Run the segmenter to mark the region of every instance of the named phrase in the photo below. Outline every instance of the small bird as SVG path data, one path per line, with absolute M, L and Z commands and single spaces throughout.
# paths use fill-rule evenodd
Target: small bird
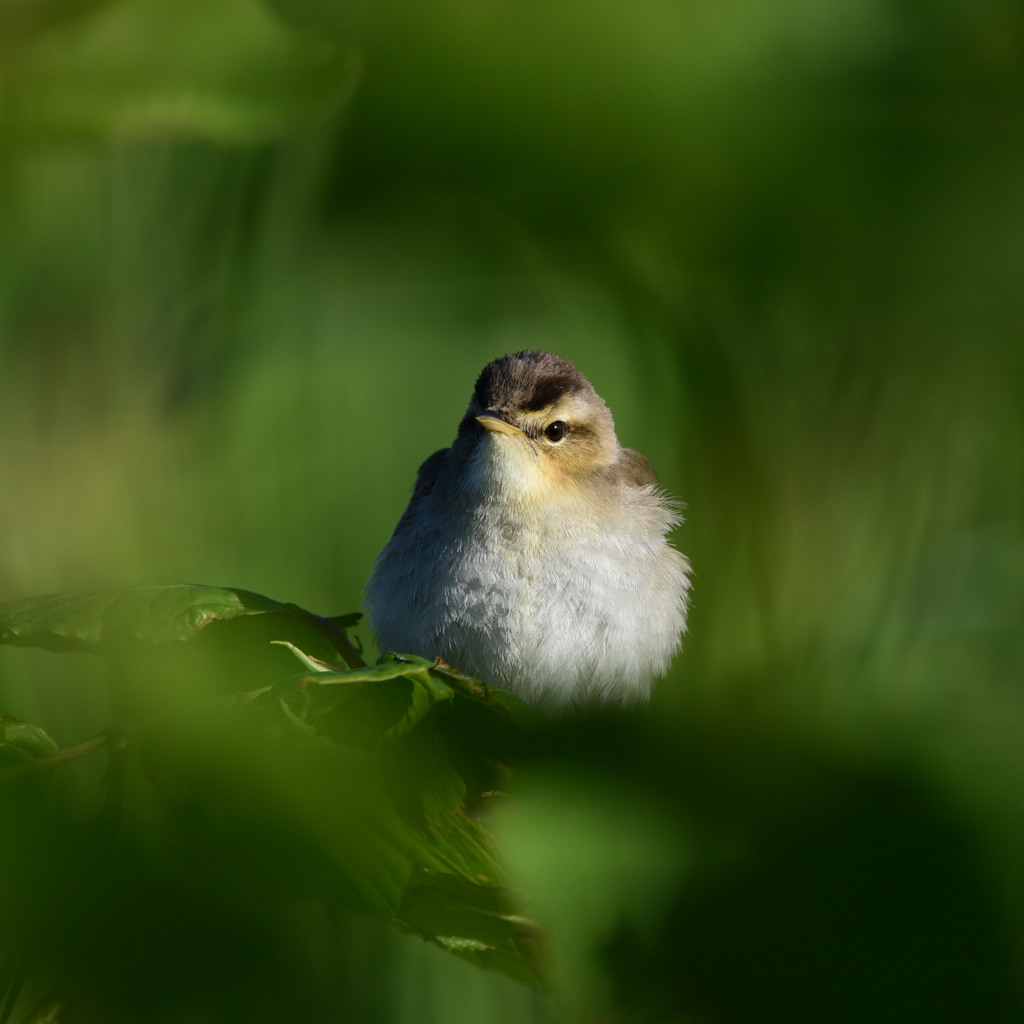
M 553 714 L 599 702 L 636 703 L 648 699 L 653 679 L 665 674 L 685 632 L 690 563 L 666 538 L 681 520 L 677 505 L 660 490 L 654 468 L 644 456 L 619 444 L 610 411 L 586 377 L 569 361 L 545 352 L 524 351 L 492 361 L 482 370 L 452 446 L 434 453 L 421 465 L 410 503 L 375 564 L 364 594 L 380 650 L 440 657 L 463 672 L 506 689 Z

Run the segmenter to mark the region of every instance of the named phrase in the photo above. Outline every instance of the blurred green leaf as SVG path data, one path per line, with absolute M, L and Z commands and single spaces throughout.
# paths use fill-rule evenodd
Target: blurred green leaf
M 48 758 L 57 753 L 57 745 L 45 731 L 36 725 L 0 714 L 0 766 L 18 764 L 28 761 Z
M 348 673 L 307 673 L 282 682 L 241 709 L 226 709 L 213 720 L 206 715 L 159 724 L 147 734 L 142 755 L 146 772 L 163 794 L 184 808 L 199 808 L 232 849 L 236 870 L 296 879 L 302 893 L 312 884 L 318 895 L 384 918 L 468 959 L 536 986 L 541 983 L 540 953 L 535 934 L 510 892 L 490 834 L 466 812 L 467 785 L 450 763 L 436 730 L 425 725 L 435 713 L 465 702 L 507 722 L 507 712 L 500 698 L 475 681 L 421 659 L 396 660 Z
M 37 725 L 0 714 L 0 808 L 5 816 L 3 827 L 16 828 L 24 824 L 23 815 L 32 812 L 43 799 L 53 768 L 40 766 L 58 753 L 57 745 L 50 735 Z
M 443 874 L 421 869 L 410 880 L 397 916 L 403 924 L 438 943 L 442 948 L 480 966 L 498 970 L 522 982 L 535 986 L 541 984 L 536 944 L 541 935 L 537 923 L 522 915 L 521 900 L 502 887 L 484 886 L 458 875 Z
M 533 984 L 540 984 L 539 952 L 504 888 L 504 875 L 487 831 L 466 814 L 467 784 L 448 762 L 435 713 L 466 705 L 475 709 L 478 724 L 491 717 L 502 724 L 482 732 L 493 737 L 516 728 L 501 694 L 441 663 L 413 657 L 394 657 L 347 672 L 315 670 L 322 662 L 291 641 L 277 640 L 313 670 L 286 678 L 263 692 L 212 712 L 203 706 L 179 708 L 177 716 L 152 723 L 143 739 L 141 762 L 153 785 L 175 805 L 203 812 L 204 832 L 216 821 L 215 832 L 203 836 L 190 824 L 190 843 L 228 841 L 237 870 L 258 876 L 270 864 L 283 881 L 305 866 L 318 882 L 318 894 L 399 924 L 461 956 Z M 0 607 L 0 642 L 57 650 L 122 651 L 126 644 L 165 645 L 194 639 L 213 625 L 266 621 L 295 638 L 323 640 L 320 623 L 335 640 L 359 618 L 355 614 L 326 620 L 245 590 L 194 585 L 87 591 L 29 599 Z M 11 720 L 0 734 L 0 754 L 7 748 L 20 759 L 57 754 L 56 744 L 33 726 Z

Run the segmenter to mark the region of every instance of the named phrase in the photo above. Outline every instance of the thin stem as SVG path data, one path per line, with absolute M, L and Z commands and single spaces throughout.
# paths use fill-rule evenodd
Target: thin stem
M 59 765 L 85 755 L 109 743 L 119 733 L 112 729 L 107 729 L 90 739 L 76 745 L 62 749 L 50 757 L 35 759 L 0 769 L 0 782 L 25 774 Z
M 348 638 L 347 633 L 328 618 L 310 613 L 310 618 L 316 626 L 328 639 L 341 656 L 346 665 L 351 669 L 364 668 L 366 663 Z

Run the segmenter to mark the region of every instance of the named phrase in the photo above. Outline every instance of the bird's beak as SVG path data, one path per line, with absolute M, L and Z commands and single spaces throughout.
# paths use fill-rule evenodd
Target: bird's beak
M 488 431 L 516 436 L 521 436 L 523 431 L 511 423 L 503 413 L 490 410 L 477 414 L 476 419 Z

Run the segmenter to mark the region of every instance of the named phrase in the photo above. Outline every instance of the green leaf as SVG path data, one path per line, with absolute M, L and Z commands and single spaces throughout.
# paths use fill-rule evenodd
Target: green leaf
M 540 984 L 540 957 L 534 935 L 509 887 L 491 835 L 464 810 L 466 787 L 459 775 L 432 750 L 426 756 L 404 736 L 375 746 L 338 742 L 304 729 L 283 729 L 268 740 L 263 717 L 224 709 L 176 723 L 165 723 L 149 735 L 141 753 L 145 769 L 158 787 L 183 813 L 190 853 L 205 863 L 230 863 L 233 883 L 266 891 L 282 886 L 302 897 L 324 899 L 379 917 L 461 956 L 530 984 Z M 375 683 L 363 683 L 369 694 L 377 692 Z M 264 714 L 275 705 L 267 700 Z
M 59 753 L 57 745 L 47 732 L 34 724 L 0 714 L 0 813 L 21 815 L 37 806 L 43 800 L 52 768 L 31 768 L 34 762 L 45 762 Z
M 515 896 L 505 887 L 481 885 L 459 875 L 442 874 L 422 869 L 413 874 L 396 917 L 405 925 L 448 951 L 480 966 L 496 970 L 534 987 L 542 987 L 537 945 L 540 935 L 539 925 L 523 914 Z
M 100 653 L 137 644 L 163 645 L 190 640 L 214 624 L 258 622 L 261 641 L 288 640 L 317 657 L 332 653 L 337 661 L 338 645 L 347 646 L 343 630 L 358 620 L 358 614 L 327 619 L 249 591 L 202 585 L 172 585 L 89 590 L 36 597 L 0 605 L 0 643 L 40 647 L 55 651 L 88 650 Z
M 211 622 L 278 610 L 282 605 L 259 595 L 233 589 L 191 585 L 145 586 L 114 590 L 99 589 L 37 597 L 0 605 L 0 643 L 42 647 L 52 650 L 75 650 L 95 648 L 108 643 L 131 639 L 157 644 L 190 639 Z
M 263 889 L 273 877 L 285 890 L 326 899 L 385 919 L 461 957 L 532 985 L 541 984 L 537 938 L 509 890 L 489 832 L 467 812 L 467 801 L 492 788 L 496 761 L 521 740 L 520 709 L 512 698 L 443 664 L 416 657 L 392 657 L 347 671 L 325 670 L 324 649 L 336 655 L 357 615 L 325 619 L 251 592 L 227 588 L 182 585 L 89 591 L 42 597 L 0 606 L 0 642 L 60 650 L 133 651 L 143 647 L 192 651 L 208 635 L 233 636 L 236 649 L 252 648 L 261 659 L 298 657 L 306 669 L 232 702 L 176 702 L 145 731 L 140 762 L 174 819 L 183 814 L 189 847 L 209 863 L 230 864 L 233 877 Z M 23 723 L 10 723 L 11 743 L 36 744 L 39 757 L 53 756 L 57 747 Z M 182 676 L 171 673 L 172 690 L 177 696 Z
M 5 767 L 35 760 L 43 760 L 54 756 L 59 751 L 56 743 L 43 729 L 31 723 L 0 714 L 0 766 Z
M 178 805 L 204 807 L 204 817 L 213 814 L 238 859 L 235 869 L 301 880 L 348 907 L 377 915 L 463 958 L 534 986 L 540 986 L 540 954 L 534 930 L 509 889 L 489 831 L 466 812 L 467 777 L 482 776 L 516 729 L 500 694 L 444 665 L 417 658 L 389 658 L 376 665 L 347 672 L 312 671 L 288 677 L 240 709 L 222 709 L 223 718 L 168 723 L 151 732 L 143 749 L 143 767 L 160 790 Z M 480 752 L 451 743 L 446 723 L 502 739 Z M 274 823 L 274 835 L 264 833 L 267 821 Z
M 316 724 L 318 730 L 334 739 L 350 742 L 377 742 L 395 739 L 413 731 L 433 710 L 443 707 L 455 717 L 476 719 L 476 730 L 486 730 L 485 718 L 507 730 L 516 726 L 530 727 L 545 719 L 512 695 L 464 675 L 444 664 L 413 656 L 392 656 L 372 665 L 345 672 L 314 671 L 291 676 L 255 698 L 255 705 L 283 703 L 294 717 Z M 310 659 L 301 651 L 294 651 L 306 663 L 315 668 Z

